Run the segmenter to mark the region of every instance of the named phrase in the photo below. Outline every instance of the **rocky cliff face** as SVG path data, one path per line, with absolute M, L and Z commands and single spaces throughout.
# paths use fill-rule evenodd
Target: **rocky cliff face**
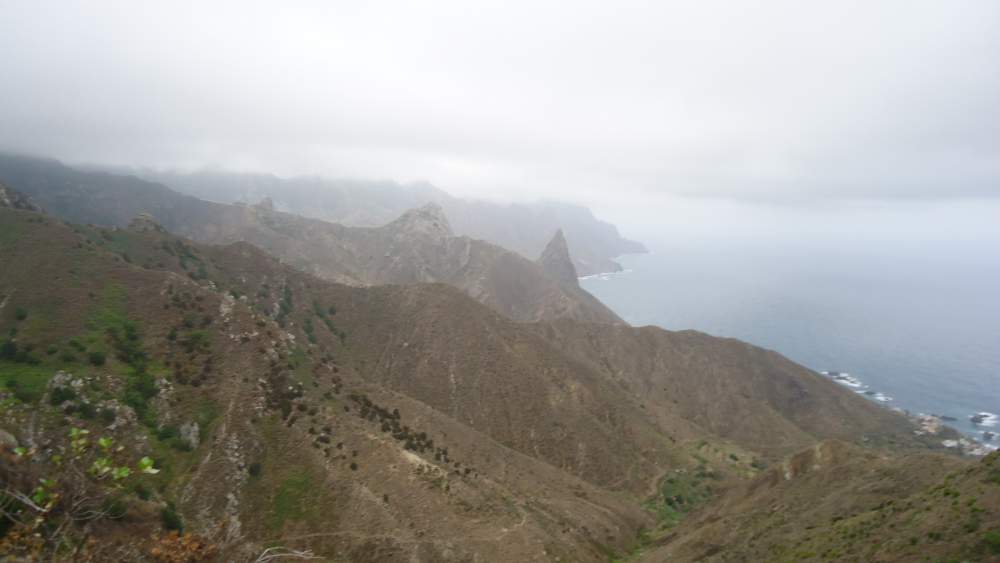
M 440 243 L 446 239 L 454 236 L 447 218 L 441 206 L 435 203 L 429 203 L 419 208 L 407 211 L 391 223 L 392 229 L 407 236 L 419 238 L 431 243 Z
M 538 259 L 539 264 L 546 273 L 554 279 L 568 285 L 578 286 L 577 272 L 570 255 L 568 246 L 562 230 L 558 229 Z

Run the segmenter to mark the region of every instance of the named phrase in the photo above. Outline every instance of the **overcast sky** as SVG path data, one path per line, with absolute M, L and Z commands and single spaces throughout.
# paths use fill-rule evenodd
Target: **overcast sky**
M 49 155 L 70 161 L 191 168 L 218 166 L 230 169 L 431 182 L 453 193 L 492 198 L 550 197 L 587 202 L 656 201 L 680 195 L 795 204 L 863 199 L 925 201 L 1000 197 L 1000 1 L 982 1 L 594 2 L 436 1 L 414 2 L 181 2 L 0 0 L 0 148 Z

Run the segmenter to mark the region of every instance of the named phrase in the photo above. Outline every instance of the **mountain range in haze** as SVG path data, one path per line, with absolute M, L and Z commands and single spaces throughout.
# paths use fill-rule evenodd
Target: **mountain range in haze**
M 277 210 L 271 202 L 238 205 L 204 201 L 134 177 L 72 169 L 56 162 L 7 156 L 0 166 L 0 477 L 3 483 L 0 553 L 26 558 L 71 558 L 84 561 L 260 560 L 268 554 L 315 555 L 334 561 L 740 561 L 986 559 L 1000 557 L 1000 452 L 980 459 L 958 456 L 941 443 L 957 433 L 885 409 L 770 350 L 696 332 L 629 326 L 577 285 L 576 239 L 553 227 L 532 259 L 494 244 L 454 233 L 445 205 L 425 202 L 378 226 L 348 226 Z
M 623 254 L 647 252 L 641 243 L 622 238 L 614 225 L 597 219 L 587 207 L 557 202 L 542 202 L 526 204 L 501 204 L 457 198 L 427 183 L 401 184 L 389 181 L 336 180 L 316 177 L 279 178 L 273 175 L 211 171 L 188 173 L 166 172 L 141 168 L 131 169 L 107 168 L 112 172 L 123 172 L 170 187 L 182 193 L 221 203 L 254 203 L 270 198 L 277 209 L 306 217 L 320 219 L 349 226 L 378 227 L 388 223 L 409 210 L 434 202 L 440 206 L 456 234 L 488 241 L 533 259 L 541 253 L 557 229 L 563 230 L 579 275 L 619 271 L 621 267 L 613 258 Z

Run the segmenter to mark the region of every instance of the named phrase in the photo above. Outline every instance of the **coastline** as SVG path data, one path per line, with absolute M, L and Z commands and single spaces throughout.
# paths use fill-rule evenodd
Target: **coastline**
M 942 446 L 956 449 L 966 454 L 982 456 L 1000 448 L 1000 416 L 993 414 L 997 411 L 988 407 L 984 410 L 982 404 L 975 410 L 951 409 L 941 405 L 912 408 L 905 399 L 901 405 L 896 397 L 847 372 L 833 371 L 821 364 L 817 366 L 798 361 L 816 372 L 849 389 L 876 404 L 904 415 L 916 424 L 918 433 L 939 436 Z M 606 291 L 613 292 L 621 284 L 596 284 L 597 281 L 612 281 L 622 275 L 635 273 L 633 267 L 616 271 L 604 272 L 577 277 L 581 283 L 590 282 L 589 291 L 593 292 L 601 286 L 608 287 Z M 603 291 L 598 290 L 595 296 L 601 301 L 606 302 L 600 295 Z M 740 338 L 751 343 L 755 341 L 751 338 Z M 648 323 L 665 328 L 659 322 Z M 930 432 L 931 428 L 937 428 L 941 432 Z M 611 308 L 621 316 L 623 312 Z M 642 276 L 637 276 L 637 283 L 641 281 Z
M 632 268 L 622 268 L 619 264 L 619 269 L 614 271 L 600 272 L 577 277 L 578 281 L 597 279 L 605 280 L 617 275 L 634 272 Z M 647 250 L 643 252 L 628 253 L 615 256 L 612 260 L 617 264 L 617 260 L 623 257 L 632 256 L 648 256 L 653 255 L 653 252 Z

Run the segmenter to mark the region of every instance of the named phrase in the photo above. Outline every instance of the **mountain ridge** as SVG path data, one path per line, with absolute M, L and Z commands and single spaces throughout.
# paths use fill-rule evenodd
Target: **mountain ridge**
M 623 323 L 617 315 L 580 287 L 566 286 L 550 278 L 535 262 L 487 242 L 453 234 L 441 207 L 433 203 L 402 214 L 399 218 L 380 227 L 350 227 L 277 211 L 269 200 L 253 205 L 231 205 L 209 202 L 178 193 L 162 185 L 103 172 L 80 172 L 51 160 L 29 159 L 0 154 L 0 177 L 42 203 L 54 215 L 70 221 L 124 227 L 139 213 L 147 213 L 171 232 L 213 245 L 248 240 L 292 265 L 329 280 L 351 284 L 445 282 L 457 287 L 515 320 L 527 321 L 568 316 L 598 322 Z
M 386 224 L 407 210 L 429 203 L 437 203 L 442 206 L 457 234 L 489 241 L 533 260 L 542 252 L 553 230 L 563 228 L 569 240 L 576 269 L 583 275 L 622 270 L 615 257 L 625 254 L 647 252 L 643 244 L 621 237 L 614 225 L 597 219 L 586 207 L 557 202 L 503 204 L 458 198 L 430 184 L 421 182 L 402 184 L 390 181 L 368 181 L 314 177 L 280 178 L 274 175 L 212 171 L 180 173 L 140 169 L 104 168 L 112 172 L 122 172 L 169 186 L 183 193 L 222 203 L 251 202 L 267 197 L 275 198 L 280 210 L 350 226 L 375 227 Z

